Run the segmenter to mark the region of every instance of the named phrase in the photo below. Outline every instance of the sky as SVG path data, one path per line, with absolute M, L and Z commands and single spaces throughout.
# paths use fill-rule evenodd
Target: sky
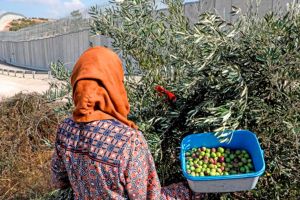
M 64 17 L 74 10 L 81 9 L 86 9 L 96 4 L 101 5 L 108 4 L 109 0 L 0 0 L 0 14 L 7 12 L 14 12 L 25 15 L 27 17 L 41 17 L 54 19 Z
M 108 5 L 110 0 L 0 0 L 0 15 L 6 12 L 13 12 L 17 13 L 22 14 L 27 17 L 40 17 L 54 19 L 61 18 L 69 15 L 72 11 L 77 10 L 85 10 L 89 8 L 94 5 Z M 194 1 L 196 0 L 185 0 L 185 2 Z M 162 2 L 159 0 L 157 0 L 157 2 Z

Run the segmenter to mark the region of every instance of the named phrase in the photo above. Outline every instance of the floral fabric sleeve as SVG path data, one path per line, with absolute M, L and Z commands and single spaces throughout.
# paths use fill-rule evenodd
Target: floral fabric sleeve
M 57 148 L 55 148 L 55 149 L 52 156 L 51 165 L 51 171 L 52 173 L 51 180 L 53 187 L 60 189 L 62 189 L 70 187 L 70 183 L 68 177 L 67 171 L 63 162 L 63 161 L 62 157 L 58 154 Z
M 166 200 L 170 200 L 181 199 L 179 200 L 191 199 L 191 193 L 188 187 L 184 183 L 173 184 L 167 187 L 162 188 L 159 181 L 154 162 L 153 158 L 150 152 L 146 141 L 141 132 L 137 132 L 137 136 L 134 136 L 129 147 L 128 155 L 125 155 L 127 162 L 122 163 L 120 179 L 126 189 L 128 197 L 131 199 L 140 199 L 159 200 L 157 199 Z

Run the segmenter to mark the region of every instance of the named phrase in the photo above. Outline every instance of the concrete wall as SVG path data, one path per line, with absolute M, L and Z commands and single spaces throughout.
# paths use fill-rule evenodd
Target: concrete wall
M 68 34 L 58 36 L 35 40 L 16 42 L 8 41 L 4 41 L 0 42 L 0 59 L 5 62 L 18 66 L 38 70 L 48 70 L 51 62 L 55 62 L 59 60 L 64 62 L 70 68 L 72 67 L 73 63 L 80 55 L 83 51 L 89 47 L 89 30 L 82 31 Z
M 65 63 L 67 67 L 71 69 L 82 52 L 89 47 L 91 41 L 94 45 L 101 45 L 110 47 L 110 39 L 103 36 L 91 37 L 89 34 L 89 28 L 83 29 L 69 33 L 52 36 L 48 36 L 44 38 L 39 37 L 38 39 L 31 39 L 24 41 L 16 41 L 10 40 L 2 41 L 0 36 L 0 59 L 8 63 L 18 66 L 38 70 L 49 70 L 50 63 L 59 60 Z M 281 10 L 283 13 L 286 9 L 286 4 L 294 1 L 292 0 L 261 0 L 261 6 L 257 7 L 254 0 L 248 1 L 250 0 L 199 0 L 201 1 L 186 3 L 185 6 L 185 13 L 192 23 L 197 21 L 199 14 L 207 11 L 216 12 L 222 16 L 226 21 L 234 21 L 235 19 L 230 15 L 231 7 L 234 6 L 241 8 L 241 14 L 249 13 L 251 11 L 257 11 L 262 16 L 269 11 L 276 11 Z
M 238 16 L 233 17 L 230 13 L 233 6 L 237 7 L 241 9 L 240 15 L 252 13 L 256 13 L 260 16 L 264 16 L 267 13 L 272 11 L 278 13 L 283 14 L 281 13 L 286 13 L 287 9 L 287 4 L 295 2 L 296 3 L 300 3 L 300 0 L 259 0 L 261 1 L 259 5 L 257 5 L 257 0 L 201 0 L 197 2 L 193 2 L 187 3 L 186 2 L 185 9 L 186 16 L 190 18 L 191 22 L 197 22 L 197 16 L 202 13 L 207 12 L 211 12 L 219 14 L 222 18 L 229 22 L 233 22 Z

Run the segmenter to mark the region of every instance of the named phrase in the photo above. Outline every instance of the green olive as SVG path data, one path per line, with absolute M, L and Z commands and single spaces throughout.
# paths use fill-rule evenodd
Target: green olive
M 214 165 L 213 164 L 209 164 L 208 168 L 209 167 L 211 169 L 215 168 L 214 167 Z
M 250 168 L 248 169 L 253 169 L 253 165 L 250 163 L 249 163 L 246 165 Z
M 243 173 L 246 171 L 244 167 L 240 167 L 240 171 Z
M 225 152 L 228 154 L 230 154 L 230 149 L 226 148 Z
M 219 147 L 218 148 L 218 152 L 223 153 L 224 153 L 225 150 L 223 149 L 225 148 Z
M 254 169 L 252 160 L 249 153 L 245 150 L 239 149 L 234 150 L 229 148 L 218 147 L 214 148 L 200 147 L 195 147 L 185 152 L 186 168 L 187 173 L 193 176 L 215 176 L 236 174 L 243 173 L 248 173 L 253 172 Z
M 231 161 L 231 160 L 228 156 L 225 160 L 226 163 L 230 163 Z
M 230 174 L 236 174 L 238 173 L 234 170 L 232 170 L 231 169 Z
M 217 175 L 216 172 L 210 172 L 211 177 L 212 176 L 216 176 Z

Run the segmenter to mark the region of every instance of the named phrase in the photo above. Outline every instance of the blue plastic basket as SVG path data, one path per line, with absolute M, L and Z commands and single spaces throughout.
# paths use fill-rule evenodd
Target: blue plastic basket
M 193 191 L 198 192 L 226 192 L 248 190 L 253 189 L 258 181 L 258 177 L 264 173 L 265 169 L 265 163 L 263 153 L 263 151 L 260 146 L 257 138 L 255 134 L 249 131 L 245 130 L 239 130 L 233 131 L 232 140 L 228 143 L 220 143 L 218 139 L 211 133 L 194 134 L 187 136 L 182 140 L 181 147 L 180 157 L 183 174 L 188 181 L 190 186 Z M 218 147 L 222 147 L 234 149 L 244 149 L 248 151 L 253 161 L 254 167 L 254 172 L 250 173 L 242 174 L 231 175 L 215 176 L 193 176 L 189 175 L 186 171 L 186 167 L 185 152 L 195 147 L 205 147 L 209 148 Z

